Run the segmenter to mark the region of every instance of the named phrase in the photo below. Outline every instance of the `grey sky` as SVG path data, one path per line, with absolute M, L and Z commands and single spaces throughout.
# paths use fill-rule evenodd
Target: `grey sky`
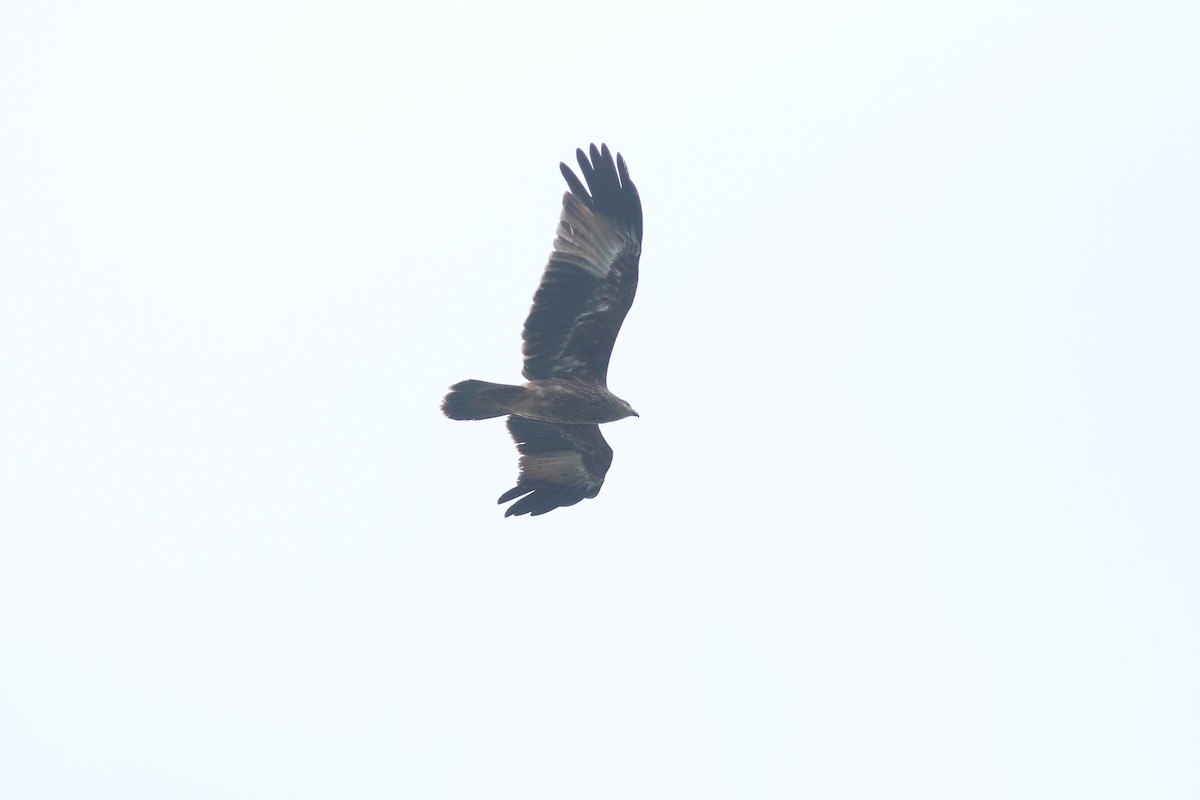
M 0 796 L 18 798 L 1130 798 L 1194 798 L 1200 791 L 1200 636 L 1198 271 L 1200 14 L 1191 3 L 618 4 L 466 5 L 208 3 L 201 7 L 122 2 L 14 6 L 0 27 L 0 646 Z M 494 498 L 514 484 L 517 457 L 501 422 L 452 423 L 437 413 L 446 386 L 460 379 L 517 380 L 521 325 L 552 241 L 563 185 L 556 165 L 593 140 L 624 153 L 646 209 L 641 289 L 614 352 L 609 385 L 643 416 L 604 426 L 616 458 L 599 498 L 535 519 L 505 519 Z

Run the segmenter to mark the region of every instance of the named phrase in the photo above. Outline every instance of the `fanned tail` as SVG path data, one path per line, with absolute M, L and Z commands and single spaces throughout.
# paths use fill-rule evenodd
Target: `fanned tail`
M 451 419 L 460 420 L 476 420 L 498 417 L 510 413 L 508 405 L 520 397 L 524 387 L 494 383 L 470 379 L 454 384 L 442 403 L 442 412 Z

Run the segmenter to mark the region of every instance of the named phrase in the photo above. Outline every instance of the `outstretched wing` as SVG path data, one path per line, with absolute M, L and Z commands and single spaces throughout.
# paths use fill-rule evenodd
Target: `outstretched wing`
M 605 144 L 599 149 L 593 144 L 588 155 L 577 149 L 577 158 L 587 188 L 566 164 L 559 165 L 571 192 L 565 193 L 556 239 L 523 331 L 524 376 L 530 380 L 552 378 L 590 380 L 604 385 L 614 342 L 636 293 L 642 232 L 642 214 L 639 196 L 621 156 L 614 157 Z
M 498 498 L 500 505 L 516 498 L 522 498 L 506 510 L 505 516 L 531 514 L 535 516 L 597 496 L 613 459 L 613 453 L 596 424 L 557 424 L 511 415 L 508 419 L 507 426 L 520 452 L 518 485 Z

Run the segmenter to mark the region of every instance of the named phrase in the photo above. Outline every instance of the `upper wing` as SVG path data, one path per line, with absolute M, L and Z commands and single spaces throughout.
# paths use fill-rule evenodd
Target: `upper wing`
M 563 207 L 554 246 L 523 331 L 524 376 L 528 379 L 563 378 L 592 380 L 604 384 L 613 345 L 636 292 L 642 232 L 642 215 L 639 195 L 620 154 L 614 158 L 605 144 L 600 149 L 590 146 L 590 162 L 583 150 L 577 150 L 577 159 L 588 189 L 566 164 L 559 165 L 571 191 L 564 194 Z
M 501 504 L 527 494 L 506 510 L 505 516 L 527 514 L 538 515 L 597 496 L 613 459 L 613 453 L 596 424 L 557 424 L 511 415 L 508 419 L 507 426 L 520 452 L 518 485 L 497 499 Z

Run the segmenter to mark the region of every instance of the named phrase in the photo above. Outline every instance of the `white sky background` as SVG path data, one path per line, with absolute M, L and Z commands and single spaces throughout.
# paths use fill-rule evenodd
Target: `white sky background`
M 15 798 L 1195 798 L 1200 791 L 1199 372 L 1200 13 L 1192 3 L 825 3 L 789 8 L 692 4 L 422 5 L 364 3 L 10 4 L 0 18 L 0 796 Z M 494 498 L 514 484 L 516 453 L 501 422 L 450 423 L 437 410 L 446 386 L 459 379 L 517 380 L 521 326 L 551 243 L 564 187 L 556 165 L 593 140 L 623 152 L 644 200 L 646 227 L 640 292 L 617 345 L 609 381 L 643 416 L 604 427 L 616 457 L 600 498 L 535 519 L 505 519 Z

